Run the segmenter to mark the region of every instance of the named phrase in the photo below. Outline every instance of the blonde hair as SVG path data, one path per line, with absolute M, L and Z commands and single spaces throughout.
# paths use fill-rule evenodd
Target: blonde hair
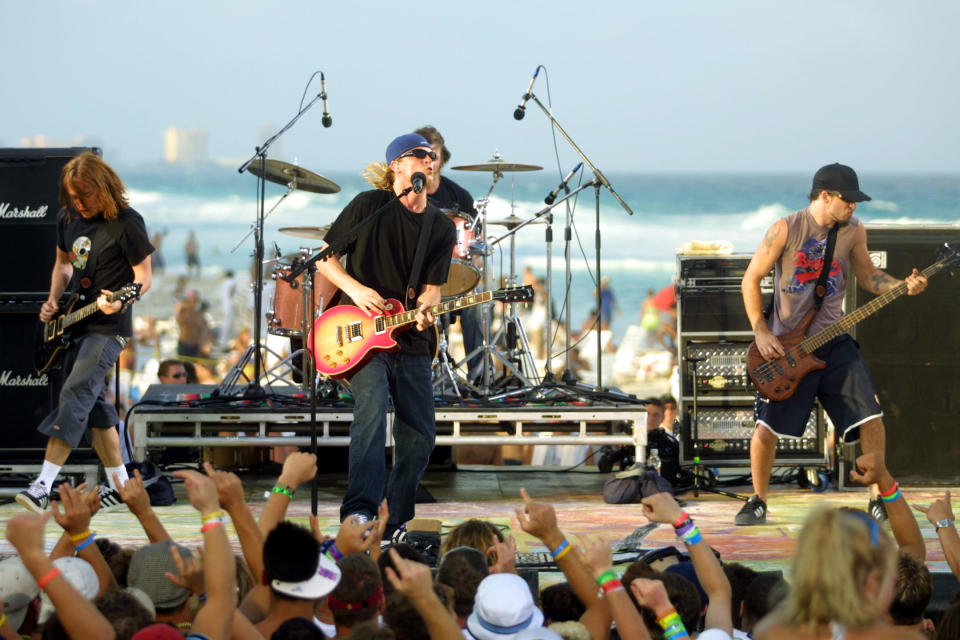
M 453 528 L 447 535 L 441 546 L 441 557 L 450 550 L 462 546 L 467 546 L 478 550 L 487 557 L 488 566 L 495 564 L 498 559 L 495 551 L 487 555 L 487 551 L 493 544 L 492 537 L 496 536 L 499 541 L 503 541 L 504 537 L 498 527 L 490 522 L 478 519 L 469 519 Z
M 873 518 L 864 512 L 844 509 L 819 508 L 807 518 L 798 540 L 792 568 L 792 587 L 784 609 L 784 623 L 794 627 L 807 626 L 812 633 L 817 625 L 836 622 L 848 627 L 868 625 L 880 619 L 875 602 L 864 590 L 871 573 L 878 572 L 884 585 L 895 577 L 896 551 L 894 544 Z
M 395 175 L 389 165 L 383 162 L 373 162 L 366 167 L 362 174 L 366 181 L 376 188 L 381 190 L 392 191 Z
M 117 219 L 120 210 L 129 206 L 125 193 L 126 189 L 122 181 L 116 172 L 98 156 L 91 152 L 86 152 L 71 159 L 62 169 L 60 178 L 59 203 L 67 209 L 68 217 L 73 203 L 69 195 L 67 187 L 81 183 L 94 189 L 97 196 L 105 218 L 109 220 Z

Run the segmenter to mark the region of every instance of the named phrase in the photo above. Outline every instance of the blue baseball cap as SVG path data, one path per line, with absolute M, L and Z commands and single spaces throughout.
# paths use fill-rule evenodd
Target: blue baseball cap
M 386 163 L 390 163 L 403 153 L 412 149 L 420 147 L 431 148 L 430 144 L 424 136 L 414 133 L 408 133 L 395 138 L 388 146 L 386 150 Z

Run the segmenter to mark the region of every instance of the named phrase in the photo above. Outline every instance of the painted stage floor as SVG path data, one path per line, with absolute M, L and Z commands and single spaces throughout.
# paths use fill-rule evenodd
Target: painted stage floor
M 422 484 L 438 501 L 417 506 L 417 517 L 442 520 L 445 530 L 469 518 L 485 518 L 509 529 L 517 539 L 520 551 L 545 551 L 536 540 L 519 529 L 514 510 L 521 505 L 520 490 L 524 486 L 534 498 L 554 504 L 562 530 L 569 536 L 602 536 L 617 545 L 640 525 L 648 524 L 638 505 L 609 505 L 602 502 L 602 485 L 607 476 L 593 471 L 554 471 L 478 467 L 427 473 Z M 767 525 L 751 527 L 734 527 L 733 519 L 743 502 L 725 496 L 704 492 L 695 498 L 691 492 L 680 496 L 711 546 L 716 549 L 724 562 L 741 562 L 760 570 L 780 569 L 788 572 L 795 541 L 806 515 L 820 503 L 866 508 L 868 496 L 866 488 L 816 493 L 792 485 L 774 485 L 771 492 Z M 198 516 L 186 500 L 181 485 L 176 485 L 178 500 L 175 505 L 155 509 L 175 539 L 191 546 L 200 544 Z M 91 528 L 100 536 L 105 536 L 121 544 L 140 545 L 146 540 L 135 518 L 126 510 L 96 515 Z M 345 473 L 318 476 L 318 514 L 322 528 L 332 534 L 337 529 L 340 498 L 346 487 Z M 259 474 L 241 474 L 252 510 L 258 516 L 276 476 Z M 922 515 L 919 522 L 927 544 L 928 565 L 932 571 L 950 573 L 933 528 Z M 306 525 L 310 511 L 310 489 L 302 485 L 288 512 L 288 518 Z M 911 503 L 927 504 L 944 493 L 941 487 L 904 487 L 903 492 Z M 646 549 L 678 544 L 670 526 L 660 525 L 644 539 Z M 23 509 L 13 502 L 0 506 L 0 529 L 5 530 L 7 520 Z M 60 529 L 52 519 L 48 525 L 46 543 L 50 549 Z M 4 536 L 0 543 L 0 557 L 14 552 Z M 726 489 L 746 493 L 746 486 Z

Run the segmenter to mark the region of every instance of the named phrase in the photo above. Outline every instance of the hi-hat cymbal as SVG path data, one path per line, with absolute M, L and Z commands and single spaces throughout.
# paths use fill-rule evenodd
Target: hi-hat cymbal
M 485 222 L 489 225 L 501 225 L 506 226 L 509 230 L 528 220 L 518 217 L 512 214 L 504 219 L 489 219 Z M 529 222 L 532 224 L 543 224 L 544 220 L 542 218 Z
M 280 228 L 279 231 L 284 234 L 297 237 L 319 240 L 322 240 L 330 228 L 330 224 L 323 226 L 318 226 L 288 227 Z
M 506 162 L 496 153 L 494 157 L 489 162 L 483 163 L 456 166 L 451 168 L 456 170 L 479 171 L 509 172 L 532 171 L 542 170 L 543 167 L 529 164 L 511 163 Z
M 263 177 L 268 181 L 283 185 L 289 185 L 296 189 L 323 194 L 337 193 L 341 188 L 335 183 L 327 178 L 302 167 L 278 160 L 267 159 L 265 175 L 262 174 L 260 162 L 255 162 L 248 167 L 248 171 L 259 177 Z

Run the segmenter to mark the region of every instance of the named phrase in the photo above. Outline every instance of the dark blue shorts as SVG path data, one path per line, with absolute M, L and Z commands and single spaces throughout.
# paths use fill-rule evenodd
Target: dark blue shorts
M 801 381 L 795 394 L 786 400 L 778 402 L 770 401 L 757 395 L 755 403 L 755 415 L 758 426 L 762 425 L 780 437 L 797 438 L 802 436 L 815 400 L 818 398 L 843 441 L 849 443 L 859 440 L 859 425 L 883 415 L 868 368 L 860 355 L 857 343 L 847 334 L 833 340 L 815 351 L 814 355 L 828 363 L 826 368 L 809 374 Z

